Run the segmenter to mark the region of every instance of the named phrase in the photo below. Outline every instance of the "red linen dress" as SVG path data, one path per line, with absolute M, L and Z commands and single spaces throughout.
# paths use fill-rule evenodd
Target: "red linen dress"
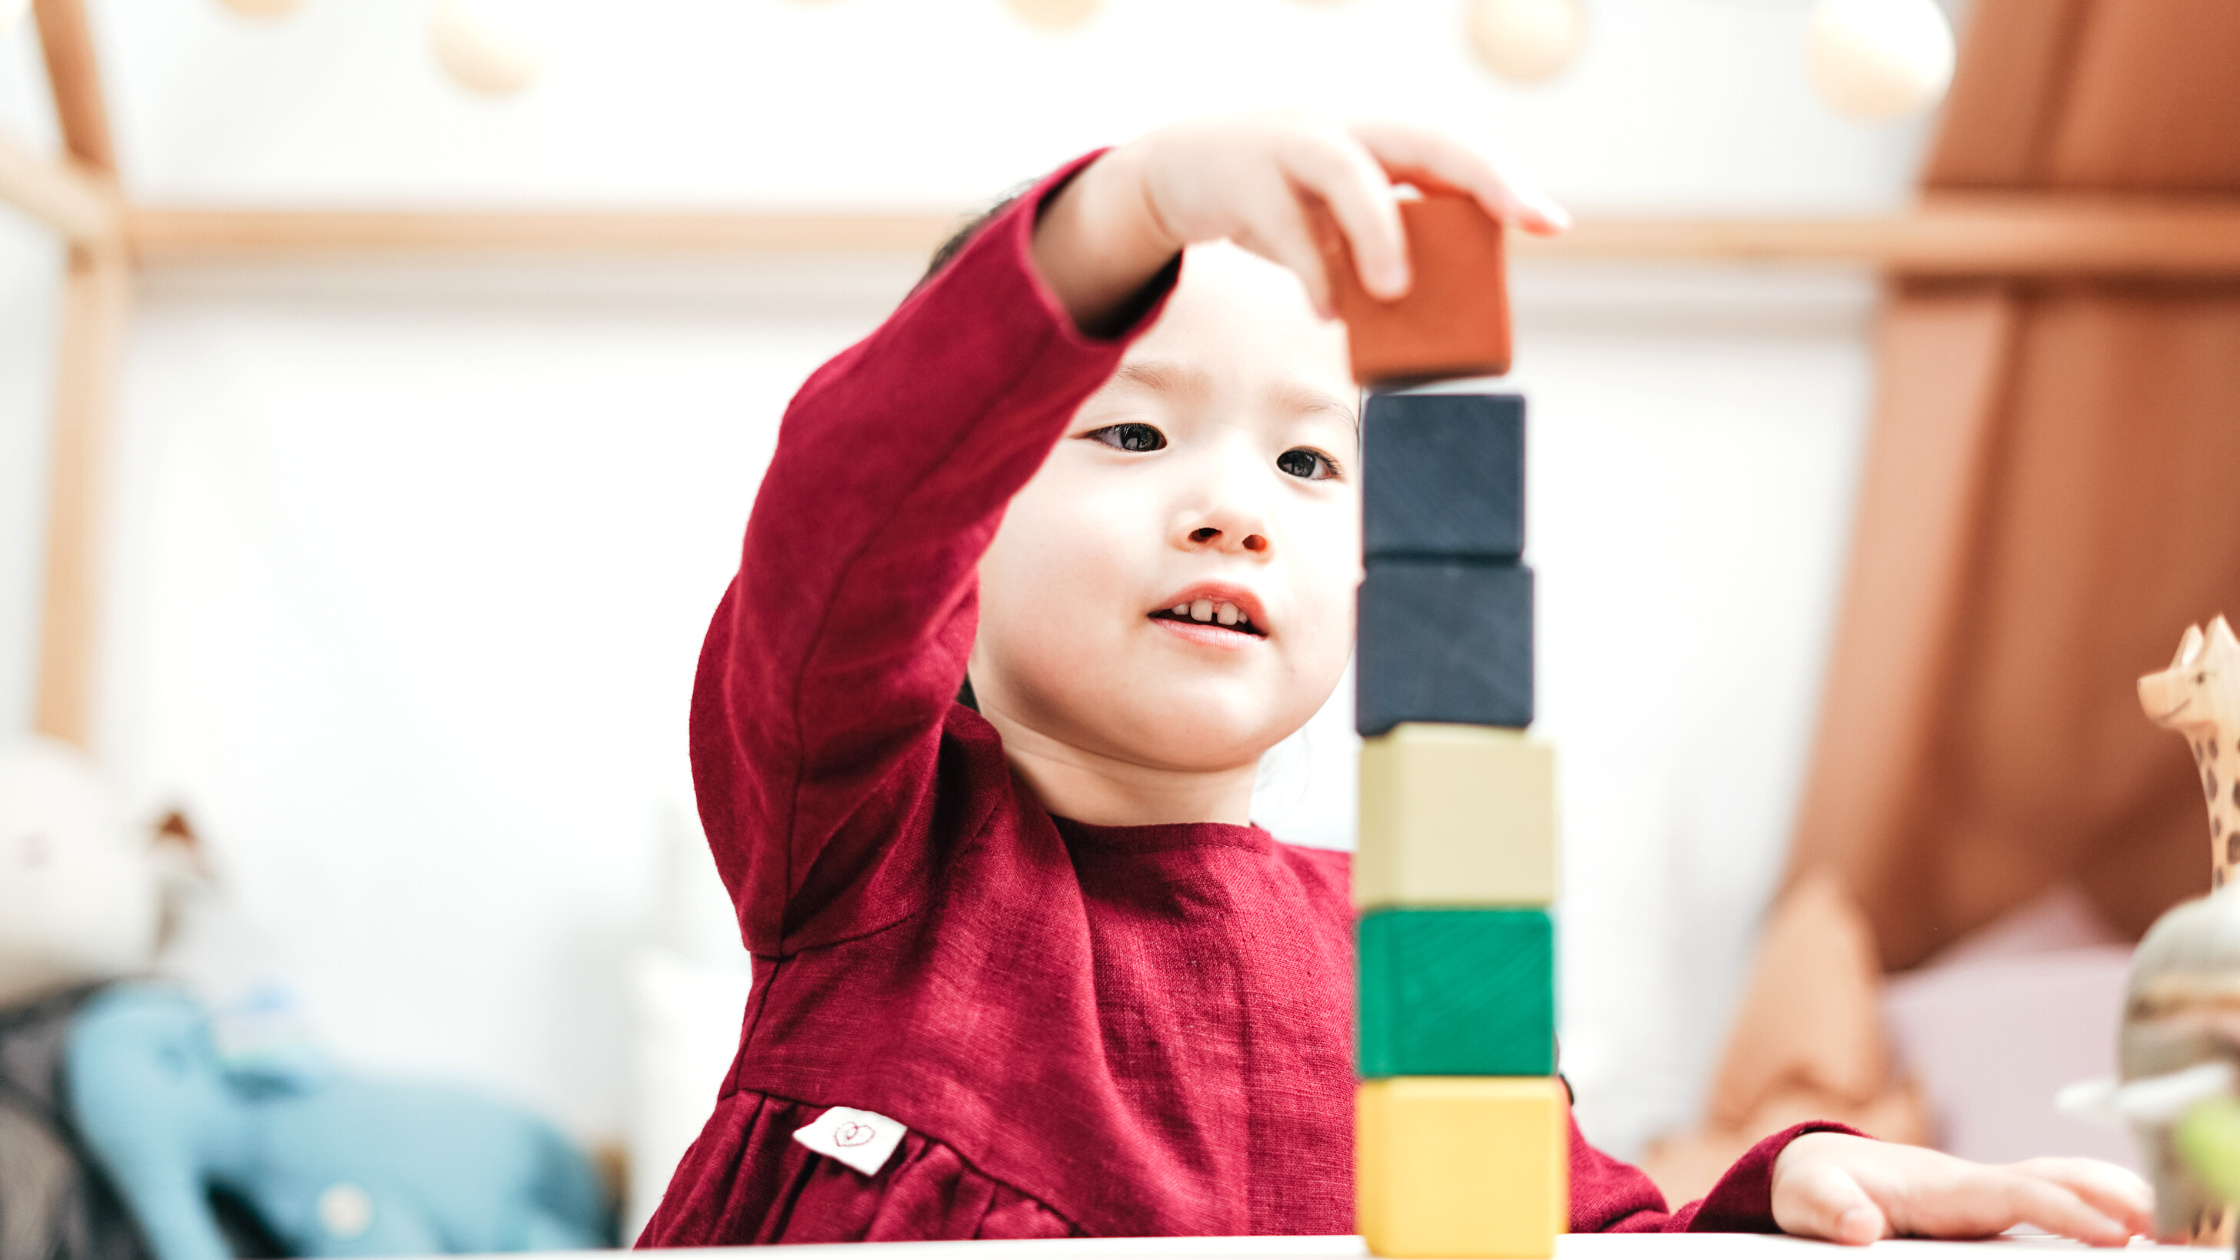
M 1029 263 L 1033 211 L 1079 162 L 1002 216 L 868 338 L 818 370 L 791 403 L 747 528 L 742 562 L 707 635 L 693 698 L 690 743 L 701 816 L 755 963 L 738 1059 L 639 1246 L 1083 1235 L 1350 1233 L 1352 924 L 1346 855 L 1287 846 L 1257 827 L 1214 824 L 1101 828 L 1052 817 L 1010 773 L 995 729 L 955 700 L 975 630 L 975 566 L 1010 498 L 1036 470 L 1079 404 L 1116 368 L 1126 341 L 1082 337 Z M 1574 1139 L 1574 1229 L 1772 1229 L 1765 1186 L 1783 1134 L 1741 1161 L 1709 1199 L 1671 1216 L 1646 1176 Z M 884 1114 L 909 1128 L 893 1156 L 871 1177 L 795 1143 L 791 1134 L 835 1104 Z

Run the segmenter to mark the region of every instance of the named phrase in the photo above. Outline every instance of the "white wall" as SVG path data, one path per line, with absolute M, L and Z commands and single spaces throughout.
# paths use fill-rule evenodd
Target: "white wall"
M 1528 558 L 1538 569 L 1539 730 L 1559 745 L 1566 885 L 1561 910 L 1563 1051 L 1588 1133 L 1622 1153 L 1692 1118 L 1701 1104 L 1781 858 L 1807 755 L 1823 659 L 1835 609 L 1872 372 L 1867 336 L 1874 289 L 1864 278 L 1836 274 L 1771 277 L 1671 270 L 1661 275 L 1579 272 L 1522 279 L 1515 383 L 1531 398 Z
M 429 279 L 390 297 L 396 276 L 258 278 L 173 274 L 150 283 L 134 337 L 125 408 L 122 531 L 103 746 L 116 773 L 142 793 L 180 794 L 221 852 L 244 910 L 279 942 L 325 1031 L 365 1062 L 474 1077 L 538 1100 L 585 1133 L 612 1133 L 621 1122 L 622 970 L 630 944 L 652 935 L 661 830 L 691 817 L 683 735 L 699 637 L 735 563 L 740 532 L 785 399 L 810 369 L 877 318 L 871 301 L 837 312 L 601 287 L 571 293 Z
M 869 326 L 906 284 L 915 261 L 879 258 L 674 267 L 171 271 L 150 276 L 129 354 L 103 753 L 138 801 L 187 800 L 339 1045 L 362 1062 L 480 1079 L 538 1102 L 588 1136 L 622 1129 L 622 947 L 652 931 L 660 850 L 684 789 L 683 717 L 692 661 L 785 397 L 815 363 Z M 437 78 L 422 49 L 426 4 L 311 0 L 288 22 L 256 25 L 202 0 L 94 3 L 129 184 L 145 200 L 322 204 L 715 204 L 958 207 L 1078 150 L 1198 110 L 1283 99 L 1435 120 L 1501 147 L 1576 207 L 1640 212 L 1870 210 L 1904 198 L 1922 126 L 1862 127 L 1829 117 L 1802 82 L 1802 6 L 1719 0 L 1588 0 L 1591 43 L 1557 84 L 1530 90 L 1495 83 L 1466 60 L 1453 1 L 1114 0 L 1086 31 L 1054 38 L 1017 29 L 993 0 L 550 2 L 551 75 L 517 101 L 473 100 Z M 1519 387 L 1533 399 L 1532 558 L 1540 570 L 1543 728 L 1564 754 L 1564 1048 L 1590 1134 L 1623 1153 L 1693 1112 L 1786 834 L 1833 600 L 1868 383 L 1871 286 L 1857 275 L 1537 267 L 1519 274 Z M 0 227 L 0 721 L 25 722 L 43 424 L 54 258 L 30 233 Z M 1347 843 L 1344 776 L 1350 745 L 1339 712 L 1264 799 L 1283 832 Z M 0 128 L 48 136 L 27 38 L 0 38 Z

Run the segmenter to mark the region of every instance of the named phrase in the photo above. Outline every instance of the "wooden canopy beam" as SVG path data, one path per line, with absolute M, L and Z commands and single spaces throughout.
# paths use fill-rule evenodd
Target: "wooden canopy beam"
M 1925 276 L 2229 278 L 2240 275 L 2240 198 L 2158 198 L 2016 193 L 1932 196 L 1908 214 L 1883 218 L 1808 220 L 1586 220 L 1563 239 L 1516 238 L 1521 256 L 1780 263 L 1864 263 L 1898 274 Z
M 113 249 L 120 244 L 124 218 L 112 182 L 89 174 L 69 159 L 46 161 L 13 142 L 0 137 L 0 202 L 8 203 L 48 225 L 73 246 Z
M 130 267 L 120 250 L 79 248 L 71 250 L 61 307 L 49 484 L 48 525 L 34 716 L 35 730 L 90 750 L 95 723 L 108 496 L 111 417 L 132 290 Z
M 1515 238 L 1519 255 L 1532 258 L 1864 265 L 1911 275 L 2047 277 L 2067 276 L 2240 277 L 2240 199 L 2149 199 L 2030 194 L 1984 195 L 1929 199 L 1909 214 L 1876 218 L 1805 220 L 1586 220 L 1562 239 Z M 312 256 L 514 254 L 689 254 L 829 250 L 929 250 L 957 223 L 954 215 L 709 213 L 355 212 L 140 208 L 128 215 L 128 234 L 138 257 L 148 262 L 299 260 Z
M 129 212 L 126 231 L 137 258 L 150 263 L 228 260 L 281 262 L 336 255 L 711 254 L 811 251 L 929 251 L 959 224 L 959 216 L 934 214 L 427 212 L 292 211 L 142 207 Z
M 71 243 L 59 321 L 45 565 L 33 727 L 40 732 L 91 749 L 96 715 L 111 417 L 132 290 L 131 262 L 124 247 L 114 152 L 93 42 L 81 0 L 34 0 L 34 10 L 65 155 L 57 162 L 44 162 L 17 148 L 0 149 L 0 196 L 52 225 Z
M 58 123 L 66 149 L 78 162 L 97 171 L 114 174 L 116 163 L 93 41 L 81 0 L 33 0 L 33 7 Z

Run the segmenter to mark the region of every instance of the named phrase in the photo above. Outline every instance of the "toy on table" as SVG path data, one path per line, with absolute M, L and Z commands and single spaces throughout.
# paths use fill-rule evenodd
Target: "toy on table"
M 221 995 L 219 1022 L 183 987 L 128 979 L 157 967 L 160 936 L 163 966 L 177 962 L 180 923 L 188 946 L 212 906 L 192 895 L 193 831 L 175 814 L 153 836 L 129 824 L 89 759 L 69 745 L 40 738 L 0 751 L 0 1258 L 59 1255 L 98 1260 L 228 1260 L 228 1230 L 267 1235 L 293 1256 L 589 1248 L 608 1242 L 607 1200 L 583 1159 L 561 1136 L 527 1114 L 461 1091 L 354 1081 L 334 1072 L 275 1004 L 269 978 Z
M 65 1110 L 62 1062 L 68 1027 L 89 991 L 71 988 L 0 1011 L 0 1260 L 151 1260 L 149 1253 L 106 1178 L 83 1153 Z
M 0 1009 L 11 1008 L 69 988 L 142 971 L 152 963 L 158 942 L 160 878 L 146 835 L 131 827 L 90 761 L 76 749 L 55 739 L 33 738 L 0 751 Z
M 324 1256 L 589 1249 L 611 1243 L 605 1198 L 587 1162 L 559 1133 L 524 1112 L 460 1090 L 375 1083 L 336 1075 L 323 1080 L 243 1075 L 221 1061 L 205 1011 L 185 990 L 159 983 L 113 985 L 84 1004 L 71 1028 L 66 1053 L 68 1105 L 80 1139 L 106 1171 L 158 1260 L 230 1260 L 210 1200 L 217 1190 L 244 1202 L 290 1256 Z
M 2231 887 L 2231 872 L 2240 853 L 2240 786 L 2240 748 L 2240 644 L 2221 615 L 2204 630 L 2189 626 L 2170 668 L 2138 680 L 2141 705 L 2151 720 L 2186 737 L 2199 769 L 2211 826 L 2212 893 L 2167 911 L 2143 938 L 2133 960 L 2120 1039 L 2120 1068 L 2131 1105 L 2116 1107 L 2133 1123 L 2157 1190 L 2159 1233 L 2232 1243 L 2235 1199 L 2221 1174 L 2207 1181 L 2190 1168 L 2177 1139 L 2184 1126 L 2198 1124 L 2194 1149 L 2205 1153 L 2215 1145 L 2201 1134 L 2216 1131 L 2209 1121 L 2194 1122 L 2194 1113 L 2230 1096 L 2233 1063 L 2240 1063 L 2240 892 Z
M 2240 1202 L 2240 1101 L 2227 1092 L 2190 1107 L 2172 1129 L 2173 1144 L 2187 1169 L 2206 1190 L 2225 1203 Z
M 2240 862 L 2240 780 L 2240 704 L 2240 644 L 2222 615 L 2211 620 L 2206 634 L 2198 627 L 2188 627 L 2170 669 L 2140 678 L 2138 686 L 2142 706 L 2156 724 L 2186 736 L 2200 773 L 2211 824 L 2213 889 L 2224 887 L 2235 864 Z
M 2169 909 L 2148 931 L 2133 956 L 2119 1038 L 2120 1081 L 2085 1082 L 2061 1092 L 2062 1109 L 2131 1125 L 2157 1192 L 2157 1235 L 2165 1239 L 2234 1244 L 2235 1205 L 2240 1199 L 2240 982 L 2240 893 L 2230 878 L 2240 851 L 2240 788 L 2233 785 L 2240 768 L 2240 642 L 2221 615 L 2203 629 L 2189 626 L 2170 668 L 2138 679 L 2139 700 L 2151 720 L 2186 737 L 2200 773 L 2211 824 L 2212 892 Z
M 1557 870 L 1553 750 L 1523 734 L 1533 717 L 1532 571 L 1523 564 L 1524 404 L 1517 396 L 1381 392 L 1367 399 L 1363 430 L 1365 579 L 1359 595 L 1356 727 L 1364 737 L 1354 891 L 1358 920 L 1357 1228 L 1378 1256 L 1548 1257 L 1568 1223 L 1568 1090 L 1556 1073 L 1553 903 Z M 1358 378 L 1366 384 L 1506 370 L 1510 352 L 1499 226 L 1469 201 L 1438 197 L 1402 205 L 1417 279 L 1402 302 L 1378 303 L 1361 292 L 1341 248 L 1333 275 Z

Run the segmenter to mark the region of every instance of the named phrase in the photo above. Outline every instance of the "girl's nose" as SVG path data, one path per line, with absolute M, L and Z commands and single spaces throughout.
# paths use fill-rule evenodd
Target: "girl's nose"
M 1216 543 L 1225 536 L 1225 530 L 1212 526 L 1204 526 L 1192 531 L 1189 535 L 1191 542 L 1203 546 Z M 1245 533 L 1234 545 L 1248 552 L 1264 552 L 1269 546 L 1267 538 L 1262 533 Z

